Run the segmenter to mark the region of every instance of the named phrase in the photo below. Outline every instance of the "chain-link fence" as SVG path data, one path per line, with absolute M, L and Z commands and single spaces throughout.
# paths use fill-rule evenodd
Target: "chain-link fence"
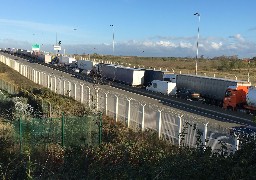
M 134 130 L 138 130 L 153 129 L 159 133 L 159 138 L 165 138 L 175 144 L 179 144 L 184 143 L 191 147 L 195 146 L 196 136 L 196 132 L 193 128 L 194 124 L 203 132 L 202 141 L 205 145 L 209 145 L 215 148 L 220 139 L 230 144 L 234 150 L 236 147 L 236 140 L 228 134 L 228 129 L 220 127 L 218 124 L 212 123 L 207 118 L 180 110 L 172 107 L 161 107 L 155 104 L 141 102 L 126 95 L 113 91 L 110 92 L 103 87 L 105 86 L 95 86 L 94 84 L 84 81 L 73 80 L 58 76 L 48 72 L 40 71 L 22 63 L 1 55 L 0 57 L 0 61 L 8 65 L 36 83 L 48 88 L 56 93 L 65 95 L 71 97 L 80 102 L 86 104 L 93 109 L 100 110 L 117 121 L 121 121 Z M 190 124 L 186 129 L 185 138 L 180 135 L 185 124 Z
M 62 117 L 58 118 L 41 118 L 43 119 L 31 118 L 27 119 L 25 118 L 21 118 L 14 123 L 15 130 L 16 134 L 16 141 L 19 145 L 21 152 L 35 148 L 46 148 L 51 145 L 59 145 L 63 147 L 68 147 L 83 146 L 87 147 L 92 146 L 96 146 L 101 143 L 102 131 L 102 118 L 100 113 L 95 115 L 91 115 L 80 117 L 70 117 L 62 115 Z

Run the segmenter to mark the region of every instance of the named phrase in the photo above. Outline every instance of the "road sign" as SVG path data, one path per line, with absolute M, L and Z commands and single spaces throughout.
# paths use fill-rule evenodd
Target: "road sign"
M 54 45 L 54 50 L 61 50 L 61 46 Z
M 39 44 L 35 44 L 33 45 L 32 46 L 32 51 L 39 51 L 40 49 L 40 45 Z

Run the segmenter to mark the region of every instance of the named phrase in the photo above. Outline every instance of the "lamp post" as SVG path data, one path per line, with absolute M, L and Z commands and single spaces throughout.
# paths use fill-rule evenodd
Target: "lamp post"
M 198 43 L 199 39 L 199 28 L 200 18 L 200 14 L 198 13 L 193 14 L 196 16 L 198 16 L 198 27 L 197 40 L 197 48 L 196 61 L 195 73 L 197 76 L 197 71 L 198 67 L 197 63 L 198 57 L 198 47 L 199 41 Z
M 114 56 L 114 25 L 110 25 L 113 29 L 113 43 L 112 41 L 113 54 Z

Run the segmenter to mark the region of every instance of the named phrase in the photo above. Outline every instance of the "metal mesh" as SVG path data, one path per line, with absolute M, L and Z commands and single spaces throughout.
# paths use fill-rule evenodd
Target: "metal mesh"
M 110 93 L 108 93 L 107 100 L 107 106 L 108 104 L 107 111 L 108 109 L 107 114 L 107 115 L 111 117 L 115 117 L 116 103 L 116 99 L 115 95 L 114 95 Z
M 123 97 L 119 97 L 118 100 L 118 120 L 125 122 L 127 121 L 127 107 L 128 109 L 127 103 L 127 99 Z
M 130 128 L 135 129 L 133 130 L 137 130 L 141 129 L 141 120 L 142 116 L 140 116 L 139 109 L 140 109 L 140 105 L 137 101 L 131 100 L 131 104 L 130 108 L 131 106 L 130 114 L 131 112 L 130 117 Z
M 162 127 L 161 131 L 165 138 L 166 139 L 172 143 L 174 144 L 178 144 L 179 134 L 179 117 L 170 113 L 171 112 L 162 112 Z
M 158 109 L 156 107 L 149 104 L 150 105 L 146 105 L 145 108 L 145 127 L 151 129 L 158 131 Z
M 101 115 L 90 115 L 85 117 L 72 117 L 52 118 L 34 119 L 36 118 L 30 119 L 22 119 L 15 121 L 14 126 L 15 124 L 15 130 L 17 135 L 16 137 L 20 145 L 21 151 L 26 151 L 24 150 L 32 149 L 38 146 L 45 147 L 50 144 L 58 144 L 66 147 L 73 146 L 94 146 L 98 145 L 101 141 L 101 130 L 99 126 L 101 121 Z
M 99 110 L 105 113 L 106 105 L 106 95 L 103 89 L 100 89 L 98 93 L 99 97 L 98 101 L 100 102 L 98 102 Z

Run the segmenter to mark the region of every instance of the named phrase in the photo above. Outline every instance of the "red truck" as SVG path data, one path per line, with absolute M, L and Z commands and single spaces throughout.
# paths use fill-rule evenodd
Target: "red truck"
M 256 115 L 256 87 L 252 86 L 240 86 L 234 87 L 236 86 L 229 86 L 226 92 L 223 103 L 223 108 L 226 109 L 232 110 L 243 111 Z

